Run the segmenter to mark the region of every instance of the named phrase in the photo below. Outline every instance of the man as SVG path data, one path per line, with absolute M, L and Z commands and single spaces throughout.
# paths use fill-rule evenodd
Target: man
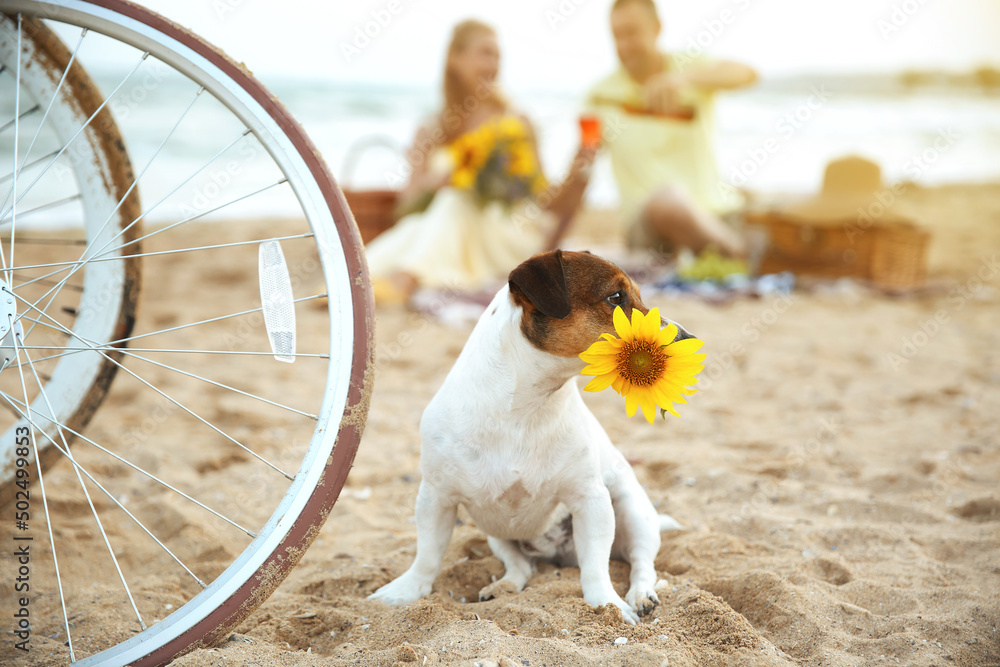
M 713 153 L 714 93 L 750 85 L 758 79 L 755 71 L 748 66 L 728 61 L 716 61 L 660 52 L 656 44 L 662 27 L 653 0 L 614 0 L 610 21 L 621 68 L 596 84 L 588 95 L 588 105 L 600 112 L 605 127 L 604 140 L 609 151 L 627 225 L 627 242 L 633 248 L 652 248 L 668 253 L 685 246 L 696 253 L 711 245 L 727 256 L 741 255 L 744 250 L 740 236 L 720 219 L 739 206 L 738 196 L 720 182 Z

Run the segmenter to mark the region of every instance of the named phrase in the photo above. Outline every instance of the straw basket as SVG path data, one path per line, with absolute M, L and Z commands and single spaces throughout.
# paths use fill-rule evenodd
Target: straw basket
M 748 213 L 747 224 L 761 226 L 767 233 L 770 244 L 760 264 L 760 273 L 772 273 L 790 271 L 798 275 L 811 275 L 824 278 L 850 277 L 870 281 L 882 287 L 893 289 L 906 289 L 922 285 L 926 276 L 926 258 L 931 234 L 915 225 L 900 222 L 882 225 L 872 225 L 865 229 L 858 226 L 856 220 L 845 220 L 840 225 L 822 224 L 784 216 L 779 212 Z
M 887 187 L 882 183 L 880 167 L 875 163 L 859 156 L 849 156 L 829 162 L 825 171 L 823 186 L 818 194 L 775 208 L 747 213 L 746 222 L 764 229 L 769 239 L 767 251 L 761 260 L 760 271 L 767 273 L 785 271 L 828 278 L 851 277 L 866 280 L 890 289 L 904 289 L 920 286 L 926 278 L 926 258 L 931 235 L 916 223 L 914 213 L 900 201 L 901 190 L 897 187 Z
M 391 140 L 381 137 L 368 137 L 355 142 L 347 151 L 341 172 L 343 182 L 342 191 L 356 221 L 363 243 L 366 244 L 396 223 L 395 211 L 400 192 L 393 189 L 356 189 L 346 185 L 353 175 L 357 163 L 362 153 L 373 147 L 386 147 L 397 153 L 401 152 L 397 144 Z

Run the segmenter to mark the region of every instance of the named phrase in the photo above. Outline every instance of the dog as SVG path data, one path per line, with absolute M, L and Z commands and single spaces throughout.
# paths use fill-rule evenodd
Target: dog
M 557 250 L 536 255 L 515 268 L 479 320 L 445 381 L 424 411 L 420 424 L 422 478 L 416 502 L 417 550 L 413 565 L 396 579 L 378 589 L 369 598 L 393 605 L 406 605 L 431 592 L 454 527 L 458 505 L 463 505 L 478 527 L 487 534 L 489 547 L 505 568 L 504 577 L 479 591 L 480 601 L 523 590 L 538 559 L 579 567 L 583 598 L 592 606 L 615 605 L 632 625 L 658 604 L 654 560 L 660 547 L 660 530 L 681 528 L 671 517 L 657 513 L 630 466 L 581 399 L 576 379 L 585 365 L 578 356 L 604 333 L 614 333 L 613 312 L 619 305 L 629 317 L 633 308 L 647 314 L 636 285 L 619 267 L 590 253 Z M 608 568 L 611 556 L 631 565 L 629 588 L 623 601 L 612 585 Z M 693 337 L 678 324 L 678 339 Z

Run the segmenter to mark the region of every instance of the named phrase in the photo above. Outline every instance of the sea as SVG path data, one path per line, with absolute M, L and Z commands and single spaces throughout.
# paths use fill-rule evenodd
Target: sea
M 830 160 L 850 153 L 865 156 L 880 163 L 886 183 L 907 180 L 923 185 L 1000 181 L 1000 89 L 946 85 L 906 86 L 899 77 L 800 76 L 764 81 L 749 89 L 718 95 L 715 150 L 721 182 L 759 194 L 809 194 L 821 188 L 824 167 Z M 441 102 L 438 89 L 428 86 L 345 83 L 327 80 L 273 78 L 264 81 L 303 126 L 341 186 L 356 189 L 399 187 L 409 168 L 405 156 L 419 123 L 435 112 Z M 182 176 L 204 169 L 192 183 L 205 183 L 215 168 L 204 170 L 206 155 L 214 155 L 216 139 L 239 130 L 228 126 L 222 107 L 212 100 L 197 100 L 202 114 L 196 122 L 188 119 L 169 132 L 192 100 L 192 83 L 170 75 L 144 76 L 121 89 L 110 106 L 124 132 L 131 159 L 142 176 L 139 187 L 144 202 L 158 202 L 147 211 L 150 221 L 173 221 L 191 213 L 193 196 L 165 197 Z M 532 119 L 537 132 L 542 163 L 550 181 L 562 177 L 578 145 L 583 91 L 512 89 L 505 91 L 512 102 Z M 295 214 L 294 201 L 266 192 L 249 202 L 221 208 L 210 217 L 230 217 Z M 618 196 L 607 158 L 599 158 L 585 200 L 592 207 L 615 207 Z M 0 128 L 13 117 L 14 99 L 9 70 L 0 82 Z M 8 175 L 14 162 L 12 130 L 0 131 L 0 180 Z M 240 178 L 255 187 L 266 185 L 273 176 L 255 162 L 240 165 Z M 59 209 L 42 209 L 32 216 L 30 225 L 59 225 Z M 94 78 L 106 94 L 121 82 L 98 71 Z M 25 122 L 19 145 L 21 159 L 31 125 Z M 0 200 L 9 188 L 9 179 L 0 181 Z M 143 172 L 144 163 L 155 154 L 155 166 Z

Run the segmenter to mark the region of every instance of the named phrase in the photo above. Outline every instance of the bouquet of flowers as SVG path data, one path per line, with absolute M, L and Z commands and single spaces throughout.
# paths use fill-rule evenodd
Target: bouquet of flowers
M 537 196 L 547 185 L 536 159 L 533 145 L 524 122 L 515 117 L 505 116 L 484 124 L 473 130 L 462 135 L 448 146 L 454 166 L 450 183 L 457 188 L 471 191 L 481 205 L 496 201 L 508 207 L 530 197 Z

